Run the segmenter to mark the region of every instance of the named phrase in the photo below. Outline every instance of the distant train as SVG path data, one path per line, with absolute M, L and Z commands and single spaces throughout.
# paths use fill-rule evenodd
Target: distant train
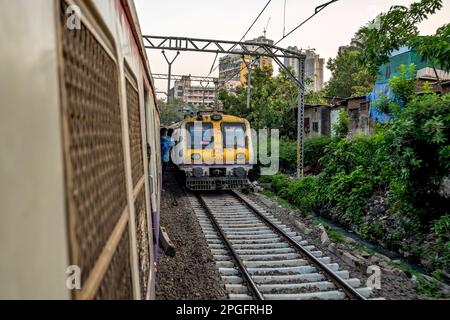
M 186 187 L 191 190 L 219 190 L 240 189 L 248 185 L 248 172 L 253 166 L 253 147 L 251 130 L 249 122 L 245 119 L 229 115 L 224 115 L 217 111 L 204 111 L 195 116 L 187 118 L 177 124 L 174 129 L 173 138 L 175 145 L 171 153 L 172 160 L 180 171 L 184 172 Z

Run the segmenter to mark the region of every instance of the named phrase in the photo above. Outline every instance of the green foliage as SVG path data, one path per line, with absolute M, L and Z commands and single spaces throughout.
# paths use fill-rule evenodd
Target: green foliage
M 285 192 L 288 187 L 289 187 L 290 181 L 289 177 L 284 174 L 279 173 L 274 175 L 268 176 L 262 176 L 259 180 L 263 183 L 268 183 L 272 186 L 270 188 L 276 195 L 281 196 L 286 194 Z
M 304 141 L 303 149 L 304 151 L 304 165 L 311 167 L 310 173 L 316 173 L 320 172 L 321 168 L 319 161 L 324 155 L 326 146 L 331 143 L 332 139 L 328 136 L 312 136 Z M 286 173 L 296 173 L 297 155 L 297 141 L 282 138 L 280 139 L 279 160 L 281 170 Z
M 424 61 L 429 61 L 433 67 L 442 69 L 450 72 L 450 28 L 450 23 L 441 27 L 437 30 L 435 35 L 414 38 L 411 42 L 411 46 L 416 49 L 421 56 Z
M 315 202 L 317 194 L 317 178 L 314 176 L 309 176 L 300 180 L 289 179 L 285 174 L 278 174 L 271 176 L 267 176 L 261 177 L 260 181 L 263 183 L 270 183 L 270 190 L 277 196 L 288 201 L 292 205 L 300 209 L 302 213 L 307 214 L 311 212 Z
M 365 94 L 371 92 L 376 77 L 373 75 L 368 73 L 365 67 L 363 67 L 358 63 L 359 51 L 344 51 L 339 53 L 336 58 L 328 60 L 327 67 L 331 72 L 331 77 L 325 89 L 327 95 L 338 97 L 347 97 Z
M 435 268 L 440 268 L 443 270 L 449 270 L 450 266 L 450 216 L 448 213 L 433 221 L 431 230 L 435 233 L 436 237 L 435 243 L 434 247 L 435 251 L 433 262 Z
M 321 171 L 322 167 L 320 163 L 320 160 L 325 154 L 326 147 L 332 142 L 332 138 L 328 136 L 312 136 L 304 141 L 304 147 L 303 145 L 304 153 L 304 162 L 305 166 L 311 166 L 311 173 L 318 173 Z
M 395 96 L 399 101 L 402 106 L 409 102 L 415 94 L 416 90 L 416 69 L 414 64 L 409 64 L 408 68 L 403 64 L 399 66 L 399 76 L 393 76 L 389 81 L 389 85 L 393 92 Z
M 350 119 L 348 114 L 344 108 L 339 109 L 339 115 L 338 122 L 334 124 L 333 125 L 333 129 L 332 127 L 335 136 L 339 138 L 344 138 L 348 135 L 349 129 Z
M 163 100 L 158 100 L 158 105 L 160 112 L 161 124 L 166 125 L 168 125 L 174 122 L 179 121 L 183 119 L 183 113 L 182 111 L 183 103 L 182 101 L 178 99 L 174 99 L 174 101 L 173 101 L 169 104 Z
M 439 282 L 435 278 L 427 279 L 426 279 L 421 276 L 420 276 L 416 279 L 418 280 L 417 291 L 422 294 L 432 298 L 448 298 L 448 295 L 441 291 L 440 288 Z
M 412 99 L 386 133 L 383 146 L 389 156 L 388 160 L 395 174 L 390 179 L 392 194 L 400 208 L 408 209 L 415 208 L 418 214 L 417 218 L 424 224 L 444 214 L 449 204 L 448 200 L 440 196 L 438 192 L 441 180 L 448 172 L 450 165 L 450 158 L 448 152 L 449 145 L 450 111 L 450 94 L 439 96 L 435 94 L 427 94 Z
M 317 187 L 317 178 L 314 176 L 308 176 L 300 180 L 296 180 L 290 183 L 289 187 L 286 193 L 287 199 L 304 213 L 309 213 L 312 209 L 315 203 L 317 195 L 318 188 Z
M 398 71 L 400 76 L 393 76 L 389 81 L 389 85 L 392 90 L 395 97 L 396 98 L 392 99 L 390 97 L 382 95 L 378 99 L 375 103 L 375 107 L 380 111 L 386 114 L 393 115 L 395 119 L 398 115 L 402 107 L 406 105 L 414 96 L 416 91 L 416 79 L 415 64 L 410 64 L 407 68 L 404 64 L 400 64 Z M 431 90 L 427 89 L 427 86 L 425 86 L 425 91 L 431 93 Z
M 279 162 L 280 168 L 283 172 L 288 173 L 292 173 L 296 172 L 297 160 L 297 142 L 289 139 L 281 138 L 279 146 Z
M 253 128 L 257 129 L 262 128 L 280 129 L 280 136 L 294 138 L 296 130 L 296 122 L 292 120 L 294 113 L 293 108 L 296 104 L 298 96 L 298 88 L 285 71 L 281 70 L 278 76 L 273 77 L 271 69 L 254 68 L 252 71 L 251 91 L 250 89 L 251 99 L 250 108 L 247 108 L 246 91 L 239 86 L 235 95 L 224 90 L 220 91 L 218 98 L 222 102 L 225 113 L 243 117 L 250 121 Z
M 324 90 L 319 90 L 321 91 L 310 91 L 310 92 L 306 94 L 305 101 L 306 104 L 313 105 L 325 105 L 327 104 L 327 100 L 325 98 L 325 94 L 326 94 Z
M 358 166 L 348 174 L 343 171 L 336 173 L 331 180 L 331 184 L 325 181 L 329 179 L 319 178 L 320 196 L 321 203 L 329 203 L 337 207 L 343 211 L 345 217 L 354 223 L 359 223 L 362 213 L 362 209 L 373 191 L 373 186 L 371 176 L 364 170 L 362 166 Z
M 403 6 L 392 6 L 388 12 L 380 14 L 376 19 L 358 31 L 358 36 L 365 39 L 365 45 L 359 57 L 360 63 L 368 67 L 369 71 L 373 74 L 377 74 L 379 66 L 389 61 L 389 56 L 391 52 L 398 49 L 402 46 L 408 46 L 412 48 L 418 48 L 420 53 L 425 54 L 429 60 L 432 56 L 436 63 L 448 65 L 448 53 L 445 55 L 448 46 L 446 35 L 447 29 L 439 30 L 435 36 L 426 40 L 418 40 L 418 25 L 430 16 L 442 8 L 442 0 L 421 0 L 411 4 L 410 8 Z M 437 37 L 440 41 L 435 41 Z

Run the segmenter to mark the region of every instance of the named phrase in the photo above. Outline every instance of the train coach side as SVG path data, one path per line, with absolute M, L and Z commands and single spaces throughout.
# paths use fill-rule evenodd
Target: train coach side
M 43 0 L 39 1 L 17 0 L 3 4 L 0 13 L 0 39 L 4 45 L 0 54 L 0 87 L 2 99 L 0 113 L 0 185 L 1 189 L 0 256 L 0 298 L 39 299 L 151 299 L 154 293 L 161 179 L 159 136 L 159 115 L 149 67 L 133 2 L 128 0 L 98 1 Z

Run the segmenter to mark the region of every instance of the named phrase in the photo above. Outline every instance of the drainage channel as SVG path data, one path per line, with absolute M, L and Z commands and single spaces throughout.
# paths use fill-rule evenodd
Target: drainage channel
M 311 245 L 298 234 L 283 224 L 269 212 L 239 193 L 195 194 L 189 193 L 188 197 L 199 221 L 221 276 L 225 284 L 230 299 L 236 300 L 263 299 L 274 300 L 299 299 L 329 299 L 333 300 L 352 299 L 367 299 L 371 293 L 371 288 L 361 287 L 361 280 L 354 278 L 350 278 L 348 270 L 341 270 L 340 266 Z

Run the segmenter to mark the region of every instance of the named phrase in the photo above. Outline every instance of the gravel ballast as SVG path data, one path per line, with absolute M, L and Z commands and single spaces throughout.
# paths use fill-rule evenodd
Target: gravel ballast
M 161 202 L 161 208 L 160 225 L 166 228 L 170 238 L 176 247 L 175 257 L 166 256 L 160 248 L 157 265 L 156 299 L 161 300 L 205 300 L 228 299 L 225 288 L 221 279 L 201 228 L 186 196 L 171 170 L 164 174 Z

